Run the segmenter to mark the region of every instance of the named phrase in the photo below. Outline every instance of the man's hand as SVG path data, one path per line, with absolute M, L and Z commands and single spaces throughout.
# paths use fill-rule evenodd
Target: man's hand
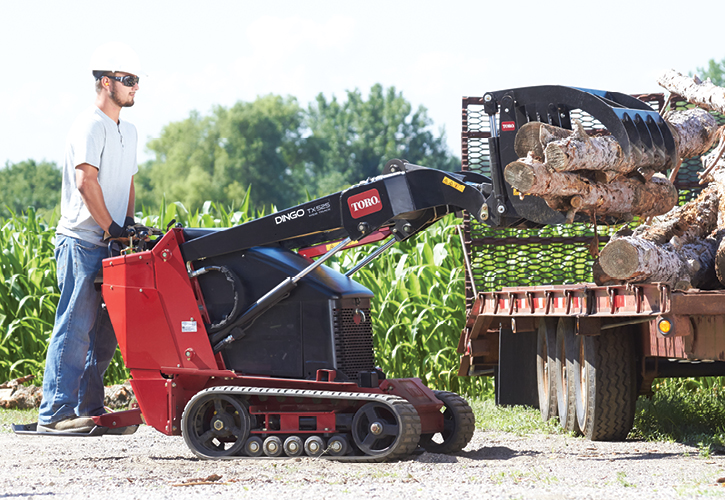
M 128 238 L 128 228 L 119 226 L 115 221 L 112 221 L 107 231 L 111 238 Z

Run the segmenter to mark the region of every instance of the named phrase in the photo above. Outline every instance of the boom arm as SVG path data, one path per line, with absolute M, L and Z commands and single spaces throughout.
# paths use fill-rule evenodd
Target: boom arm
M 415 165 L 392 159 L 386 166 L 386 174 L 361 183 L 346 190 L 224 230 L 185 230 L 189 240 L 180 246 L 185 261 L 195 261 L 244 250 L 252 247 L 279 243 L 288 248 L 297 248 L 344 238 L 358 240 L 381 228 L 390 228 L 397 241 L 403 241 L 447 214 L 455 211 L 466 210 L 480 221 L 486 197 L 492 192 L 488 177 L 471 172 L 450 173 Z

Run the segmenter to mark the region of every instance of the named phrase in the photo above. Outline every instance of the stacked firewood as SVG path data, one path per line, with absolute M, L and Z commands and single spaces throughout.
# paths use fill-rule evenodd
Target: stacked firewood
M 697 107 L 683 111 L 668 111 L 663 117 L 672 132 L 676 146 L 676 158 L 665 158 L 657 150 L 642 151 L 635 148 L 626 156 L 613 136 L 586 130 L 576 121 L 572 131 L 536 122 L 521 127 L 516 138 L 515 148 L 520 159 L 507 165 L 504 174 L 507 181 L 523 195 L 535 195 L 544 199 L 551 208 L 566 213 L 570 222 L 576 213 L 600 217 L 614 217 L 627 220 L 636 217 L 649 222 L 634 229 L 620 231 L 602 250 L 593 270 L 597 284 L 620 283 L 661 282 L 678 289 L 697 288 L 715 288 L 725 284 L 725 185 L 725 134 L 709 111 L 725 113 L 725 89 L 669 70 L 657 82 L 667 90 L 683 97 Z M 700 156 L 709 151 L 719 138 L 718 147 L 702 158 L 704 167 L 700 175 L 702 183 L 708 184 L 697 198 L 677 208 L 678 193 L 672 182 L 683 159 Z M 664 174 L 668 166 L 671 171 L 668 179 Z

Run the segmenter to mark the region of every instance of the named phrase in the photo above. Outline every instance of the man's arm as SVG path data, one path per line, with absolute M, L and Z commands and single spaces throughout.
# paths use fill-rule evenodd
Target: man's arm
M 134 209 L 135 205 L 135 196 L 134 177 L 132 176 L 130 188 L 129 198 L 127 212 L 127 217 L 134 217 L 135 213 Z
M 77 166 L 75 170 L 76 178 L 76 186 L 80 193 L 82 199 L 89 211 L 92 217 L 96 222 L 104 231 L 108 231 L 113 220 L 106 206 L 101 187 L 98 181 L 98 169 L 90 164 L 84 163 Z

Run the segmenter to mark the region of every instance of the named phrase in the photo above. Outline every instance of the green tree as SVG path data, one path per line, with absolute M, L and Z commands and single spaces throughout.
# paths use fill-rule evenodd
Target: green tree
M 701 80 L 710 79 L 714 85 L 723 86 L 725 85 L 725 57 L 723 60 L 717 63 L 714 59 L 709 59 L 707 68 L 697 68 L 697 74 Z
M 159 138 L 149 142 L 148 147 L 157 157 L 140 168 L 138 179 L 138 200 L 145 206 L 156 206 L 163 195 L 169 200 L 180 201 L 190 210 L 198 209 L 206 199 L 228 205 L 241 203 L 250 184 L 258 207 L 273 204 L 283 207 L 298 203 L 303 190 L 298 181 L 303 177 L 293 174 L 300 162 L 302 111 L 294 98 L 268 95 L 251 102 L 239 102 L 230 108 L 216 106 L 208 117 L 193 111 L 188 119 L 166 125 Z
M 381 173 L 386 161 L 395 158 L 405 159 L 410 162 L 444 170 L 458 170 L 461 162 L 448 151 L 443 130 L 437 136 L 431 131 L 432 121 L 427 115 L 427 109 L 421 106 L 413 112 L 412 106 L 395 87 L 384 88 L 379 83 L 372 87 L 366 101 L 358 89 L 348 91 L 344 102 L 340 102 L 334 96 L 328 101 L 321 93 L 309 107 L 306 123 L 310 130 L 306 152 L 310 160 L 308 171 L 310 190 L 318 195 L 336 191 L 348 185 Z
M 319 196 L 337 191 L 369 177 L 379 175 L 388 160 L 396 158 L 443 170 L 457 170 L 461 164 L 447 149 L 443 132 L 436 135 L 431 130 L 432 122 L 423 106 L 413 111 L 411 104 L 393 87 L 387 89 L 375 84 L 366 100 L 359 90 L 349 91 L 343 103 L 333 97 L 328 101 L 322 94 L 304 111 L 294 98 L 268 95 L 251 102 L 239 102 L 230 108 L 218 106 L 206 117 L 194 111 L 187 119 L 167 125 L 158 138 L 149 142 L 148 148 L 155 153 L 155 159 L 143 165 L 136 179 L 137 199 L 144 207 L 156 207 L 163 196 L 168 200 L 181 202 L 191 211 L 199 209 L 205 200 L 212 200 L 224 206 L 240 205 L 249 187 L 254 195 L 254 209 L 274 205 L 282 208 L 298 204 L 306 195 Z
M 5 167 L 0 170 L 0 199 L 2 200 L 0 208 L 0 216 L 8 217 L 15 213 L 25 212 L 29 206 L 33 206 L 40 212 L 53 209 L 60 202 L 62 175 L 55 163 L 43 161 L 39 163 L 31 159 L 16 163 L 6 162 Z

